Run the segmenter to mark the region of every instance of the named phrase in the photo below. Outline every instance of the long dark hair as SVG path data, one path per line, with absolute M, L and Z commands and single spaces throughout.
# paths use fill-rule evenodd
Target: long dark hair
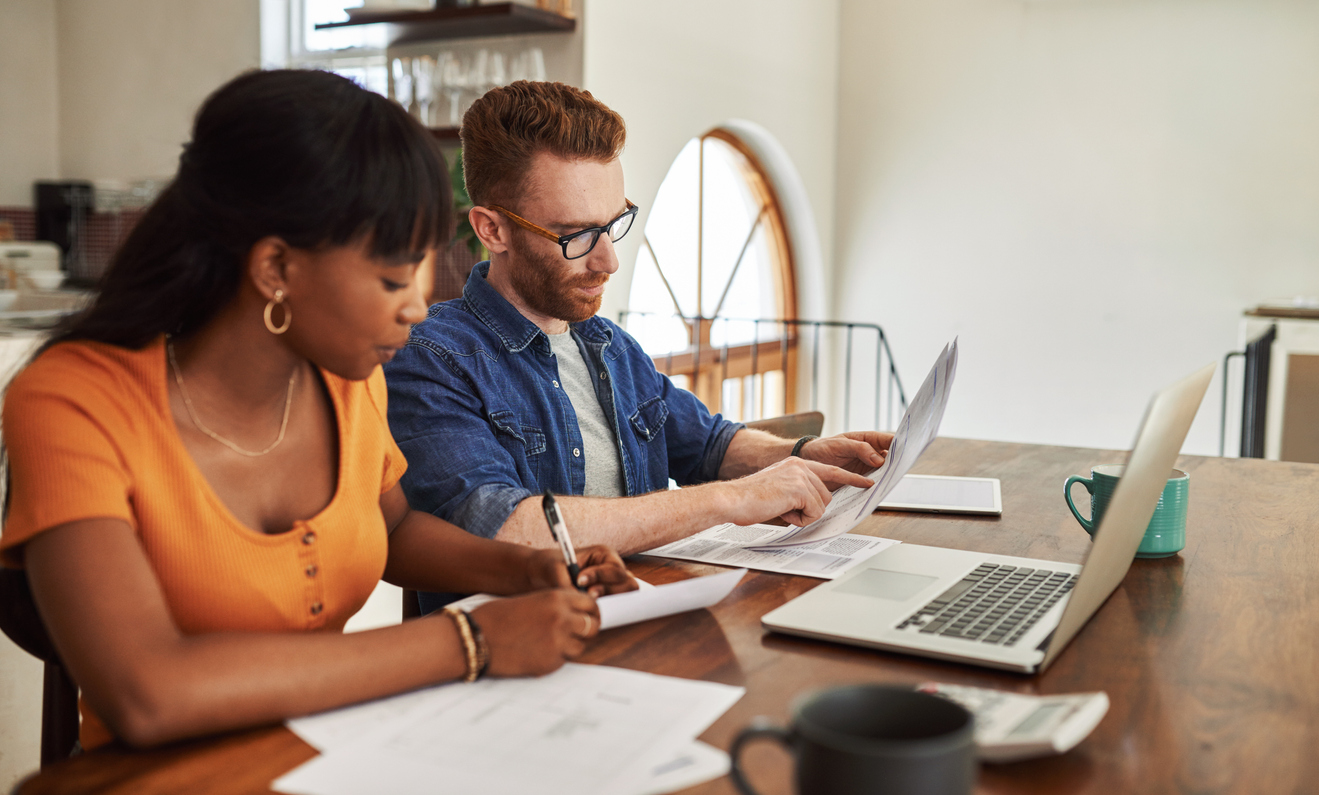
M 258 239 L 276 235 L 297 249 L 341 245 L 370 237 L 372 256 L 390 259 L 447 243 L 452 223 L 452 194 L 442 155 L 434 138 L 398 105 L 338 75 L 309 69 L 246 72 L 215 91 L 199 109 L 173 181 L 154 202 L 114 256 L 91 306 L 56 331 L 43 348 L 67 340 L 94 340 L 139 350 L 164 333 L 186 336 L 204 326 L 237 293 L 246 256 Z
M 405 256 L 446 243 L 452 231 L 452 192 L 444 160 L 435 139 L 399 106 L 333 73 L 304 70 L 246 72 L 218 89 L 205 101 L 195 117 L 191 141 L 185 145 L 175 178 L 150 207 L 111 260 L 92 305 L 54 330 L 32 359 L 60 341 L 91 340 L 139 350 L 166 332 L 186 336 L 204 326 L 237 294 L 247 253 L 263 236 L 278 236 L 296 248 L 319 248 L 370 239 L 372 256 L 383 258 Z M 0 442 L 0 482 L 5 486 L 1 513 L 8 514 L 7 454 Z

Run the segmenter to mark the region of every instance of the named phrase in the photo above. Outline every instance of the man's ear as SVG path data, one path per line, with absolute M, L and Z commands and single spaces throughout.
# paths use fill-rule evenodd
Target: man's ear
M 269 236 L 257 241 L 249 251 L 246 264 L 247 273 L 258 292 L 268 300 L 272 300 L 277 289 L 288 293 L 287 278 L 287 270 L 292 249 L 281 237 Z
M 471 225 L 477 236 L 488 251 L 492 253 L 505 253 L 509 248 L 509 236 L 511 232 L 506 222 L 497 212 L 481 206 L 475 206 L 469 210 L 468 217 Z

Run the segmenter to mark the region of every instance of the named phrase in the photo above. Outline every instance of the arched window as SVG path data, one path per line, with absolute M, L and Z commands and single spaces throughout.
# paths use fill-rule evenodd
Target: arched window
M 719 127 L 689 141 L 668 170 L 649 213 L 632 280 L 626 326 L 653 358 L 659 371 L 669 374 L 678 385 L 691 390 L 710 408 L 739 421 L 794 412 L 796 400 L 796 352 L 796 329 L 779 321 L 797 319 L 797 298 L 793 248 L 776 188 L 753 151 L 737 134 Z

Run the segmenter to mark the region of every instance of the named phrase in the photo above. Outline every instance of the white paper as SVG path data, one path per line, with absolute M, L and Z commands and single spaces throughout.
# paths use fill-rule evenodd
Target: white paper
M 875 482 L 868 490 L 845 485 L 834 492 L 823 516 L 816 521 L 803 527 L 789 526 L 768 540 L 753 543 L 758 549 L 801 545 L 835 537 L 848 532 L 869 515 L 907 473 L 936 436 L 947 402 L 957 365 L 957 340 L 945 347 L 909 405 L 897 429 L 885 463 L 867 475 Z
M 450 604 L 461 609 L 469 612 L 486 603 L 502 598 L 502 597 L 490 594 L 481 593 L 472 595 Z M 645 591 L 657 587 L 652 584 L 639 578 L 634 578 L 637 582 L 640 590 Z
M 601 618 L 601 631 L 646 620 L 710 606 L 727 596 L 746 572 L 745 568 L 740 571 L 689 579 L 660 586 L 656 586 L 638 579 L 640 590 L 603 596 L 596 600 Z M 501 597 L 488 594 L 477 594 L 453 603 L 465 610 L 472 610 L 481 605 Z
M 691 578 L 677 582 L 656 586 L 652 589 L 608 595 L 597 599 L 602 630 L 696 609 L 708 607 L 720 601 L 730 593 L 747 572 L 743 569 L 708 576 Z
M 386 708 L 388 715 L 374 716 L 366 733 L 347 741 L 347 733 L 336 729 L 339 738 L 327 752 L 274 781 L 272 788 L 293 795 L 354 795 L 365 792 L 429 795 L 480 793 L 491 795 L 610 793 L 637 795 L 688 748 L 692 740 L 742 696 L 744 688 L 661 676 L 605 666 L 568 664 L 546 677 L 447 684 L 409 694 L 416 704 Z M 333 712 L 289 723 L 295 731 L 306 731 L 309 723 L 329 719 Z
M 722 776 L 728 773 L 730 766 L 729 755 L 722 751 L 699 741 L 693 741 L 669 760 L 652 769 L 637 795 L 661 795 L 690 787 Z
M 287 721 L 288 728 L 320 753 L 327 753 L 334 749 L 349 746 L 390 723 L 406 722 L 411 714 L 425 710 L 428 706 L 427 691 L 417 691 Z M 668 759 L 652 768 L 635 795 L 659 795 L 692 786 L 725 775 L 730 767 L 727 753 L 698 741 L 692 741 Z
M 784 528 L 766 525 L 737 526 L 731 523 L 710 528 L 695 535 L 644 553 L 650 555 L 720 565 L 733 566 L 826 579 L 834 579 L 866 559 L 898 543 L 894 540 L 853 534 L 847 534 L 800 546 L 760 549 L 746 546 L 761 538 L 774 535 Z

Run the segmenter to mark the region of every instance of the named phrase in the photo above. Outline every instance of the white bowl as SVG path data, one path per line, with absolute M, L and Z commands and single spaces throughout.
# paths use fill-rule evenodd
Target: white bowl
M 28 272 L 24 275 L 37 289 L 48 290 L 52 290 L 56 289 L 63 283 L 65 276 L 63 272 L 50 270 L 37 270 Z
M 0 312 L 8 311 L 15 303 L 18 297 L 18 291 L 9 289 L 0 289 Z

